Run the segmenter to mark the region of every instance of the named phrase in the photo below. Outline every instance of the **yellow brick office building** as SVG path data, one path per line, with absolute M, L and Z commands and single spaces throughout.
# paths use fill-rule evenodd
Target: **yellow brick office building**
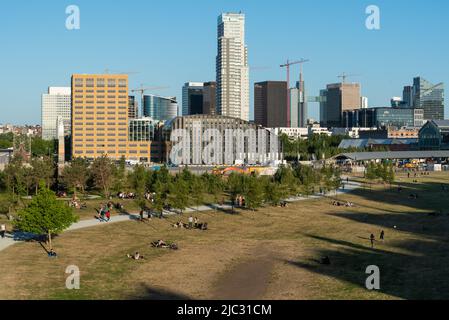
M 124 156 L 128 160 L 135 160 L 143 162 L 149 162 L 151 158 L 150 146 L 151 142 L 139 142 L 129 141 L 128 125 L 128 75 L 113 75 L 109 74 L 97 75 L 74 74 L 72 78 L 72 158 L 79 157 L 93 159 L 106 155 L 112 159 L 118 160 Z

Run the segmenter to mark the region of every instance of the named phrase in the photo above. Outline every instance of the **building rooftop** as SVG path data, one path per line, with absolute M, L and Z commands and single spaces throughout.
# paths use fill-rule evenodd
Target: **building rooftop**
M 418 139 L 373 139 L 369 138 L 371 139 L 345 139 L 340 143 L 339 148 L 343 149 L 347 149 L 352 147 L 355 148 L 362 148 L 367 147 L 371 145 L 405 145 L 414 144 L 418 143 Z
M 342 160 L 345 159 L 359 161 L 376 160 L 399 159 L 416 159 L 439 158 L 449 158 L 449 150 L 447 151 L 396 151 L 374 152 L 363 152 L 347 153 L 343 153 L 333 157 L 332 159 L 338 159 Z

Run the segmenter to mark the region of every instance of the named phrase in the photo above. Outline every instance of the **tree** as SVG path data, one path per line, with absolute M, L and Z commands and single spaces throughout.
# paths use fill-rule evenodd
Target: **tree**
M 31 161 L 31 165 L 32 169 L 31 173 L 32 177 L 32 183 L 35 189 L 35 194 L 37 194 L 40 180 L 44 181 L 47 187 L 50 187 L 55 173 L 55 168 L 53 163 L 50 157 L 43 157 L 41 158 L 33 158 Z
M 197 206 L 197 212 L 199 206 L 202 202 L 203 200 L 204 190 L 204 186 L 201 178 L 197 176 L 194 176 L 193 180 L 191 181 L 190 190 L 193 202 L 193 204 Z
M 188 205 L 189 201 L 189 187 L 186 181 L 179 176 L 177 176 L 175 180 L 171 183 L 170 183 L 168 199 L 169 204 L 174 208 L 181 210 L 181 215 Z
M 280 203 L 282 199 L 283 194 L 284 194 L 281 186 L 277 183 L 273 181 L 268 180 L 265 184 L 264 187 L 264 191 L 265 197 L 267 202 L 273 206 L 278 206 Z
M 295 194 L 297 190 L 297 185 L 296 187 L 297 182 L 294 176 L 292 169 L 283 165 L 279 167 L 274 176 L 274 181 L 278 183 L 286 195 Z
M 295 174 L 296 176 L 299 180 L 302 185 L 304 192 L 307 196 L 313 194 L 315 187 L 315 186 L 320 180 L 319 174 L 311 167 L 302 165 L 301 165 L 295 168 Z
M 104 154 L 102 157 L 96 158 L 92 164 L 91 169 L 91 173 L 93 177 L 95 188 L 102 189 L 105 196 L 108 197 L 110 196 L 110 190 L 112 185 L 114 181 L 113 170 L 113 165 L 110 159 Z
M 55 153 L 55 149 L 56 141 L 54 140 L 48 140 L 50 141 L 44 140 L 39 137 L 33 137 L 31 143 L 31 152 L 34 157 L 39 157 L 46 156 L 50 157 Z
M 117 166 L 113 166 L 113 175 L 114 177 L 113 190 L 118 193 L 118 192 L 122 192 L 125 187 L 127 181 L 126 170 L 126 159 L 123 155 L 118 162 Z
M 146 200 L 145 195 L 148 176 L 148 172 L 143 165 L 137 165 L 132 172 L 128 174 L 128 182 L 130 186 L 134 191 L 136 195 L 136 202 L 140 209 L 143 210 L 146 208 Z
M 18 218 L 14 222 L 14 226 L 21 231 L 41 235 L 47 235 L 50 249 L 52 251 L 52 235 L 60 233 L 69 227 L 78 220 L 78 216 L 74 215 L 72 209 L 63 202 L 62 201 L 58 201 L 54 193 L 41 182 L 38 193 L 27 206 L 18 213 Z
M 217 203 L 220 201 L 220 197 L 222 194 L 224 188 L 224 184 L 222 179 L 220 176 L 212 174 L 204 174 L 203 177 L 202 177 L 206 184 L 206 188 L 208 193 L 212 195 L 213 195 L 215 203 Z
M 21 195 L 25 195 L 27 193 L 26 188 L 25 173 L 23 159 L 20 155 L 15 155 L 11 160 L 6 166 L 4 170 L 5 178 L 6 185 L 8 190 L 13 194 Z
M 246 191 L 244 194 L 246 207 L 254 211 L 262 205 L 264 196 L 263 187 L 257 176 L 249 175 L 251 176 L 245 176 L 246 183 L 245 183 L 248 187 L 247 186 Z
M 243 189 L 242 182 L 242 177 L 244 177 L 240 174 L 234 173 L 230 173 L 232 174 L 228 177 L 227 184 L 227 189 L 229 193 L 231 202 L 232 204 L 232 211 L 234 211 L 235 202 L 238 195 L 242 194 L 242 187 Z
M 88 164 L 86 160 L 82 158 L 74 158 L 70 164 L 64 168 L 61 178 L 62 182 L 69 188 L 74 192 L 74 196 L 76 199 L 77 190 L 80 190 L 83 194 L 87 185 L 87 181 L 89 177 L 88 170 Z

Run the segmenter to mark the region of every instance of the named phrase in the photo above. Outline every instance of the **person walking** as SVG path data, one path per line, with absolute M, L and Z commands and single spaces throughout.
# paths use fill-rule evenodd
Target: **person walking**
M 371 244 L 371 248 L 374 248 L 374 244 L 375 238 L 374 234 L 371 234 L 370 239 Z
M 6 226 L 5 224 L 1 224 L 0 231 L 1 238 L 5 238 L 6 230 Z
M 383 241 L 384 241 L 385 233 L 383 229 L 380 234 L 380 240 Z
M 190 230 L 191 228 L 192 230 L 193 224 L 193 218 L 191 215 L 188 220 Z
M 111 214 L 109 210 L 108 210 L 105 215 L 106 215 L 106 221 L 109 222 L 111 217 Z

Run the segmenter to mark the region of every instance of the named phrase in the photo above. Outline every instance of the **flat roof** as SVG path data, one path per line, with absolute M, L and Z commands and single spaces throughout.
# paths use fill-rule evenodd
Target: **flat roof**
M 358 161 L 370 160 L 393 159 L 415 159 L 438 158 L 449 158 L 449 150 L 444 151 L 396 151 L 374 152 L 365 152 L 343 153 L 335 156 L 331 159 L 348 159 Z

